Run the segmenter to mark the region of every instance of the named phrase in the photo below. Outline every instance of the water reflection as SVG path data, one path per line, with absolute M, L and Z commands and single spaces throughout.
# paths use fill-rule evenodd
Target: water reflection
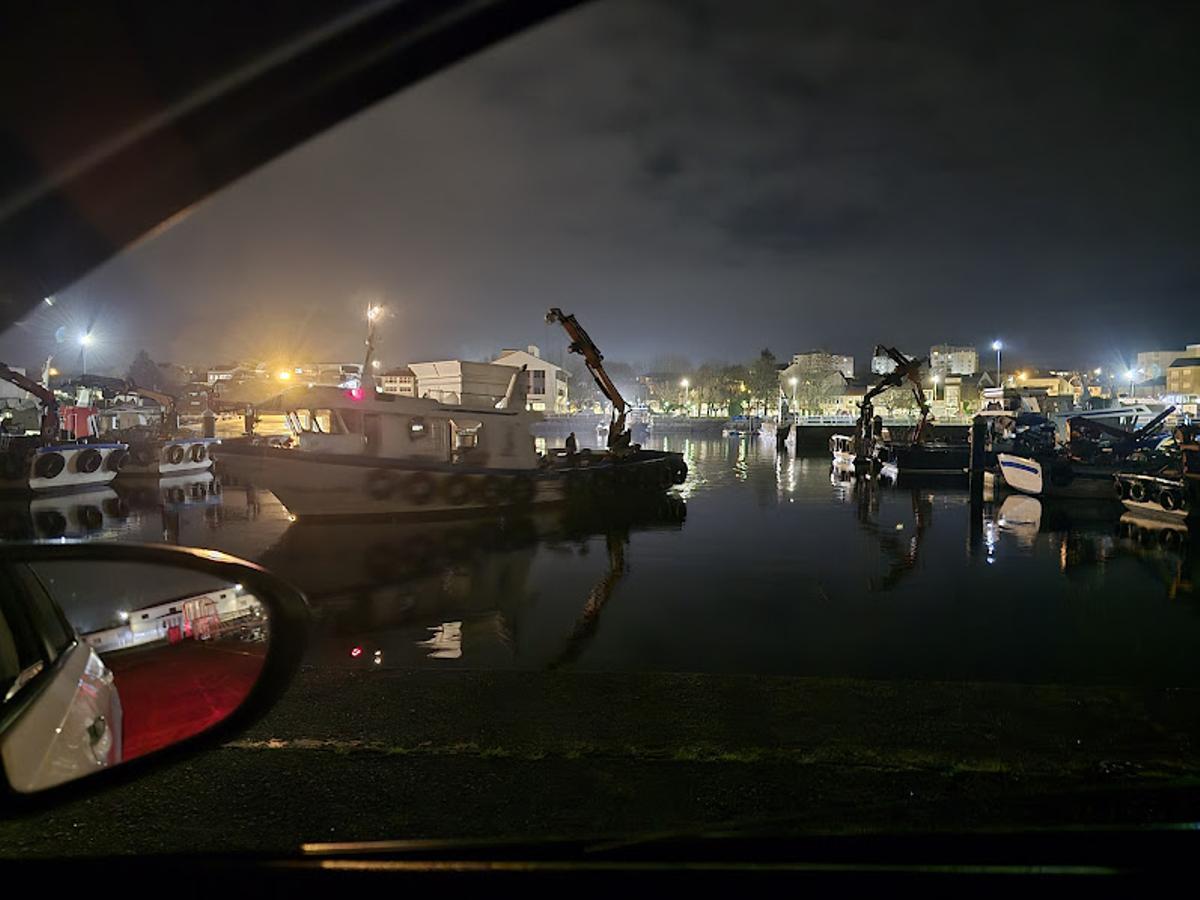
M 662 496 L 641 504 L 616 508 L 538 510 L 528 516 L 437 522 L 296 523 L 262 556 L 263 564 L 281 571 L 309 594 L 315 613 L 328 639 L 318 643 L 316 654 L 325 663 L 370 667 L 412 665 L 417 658 L 477 664 L 568 665 L 579 657 L 600 626 L 601 617 L 627 569 L 624 555 L 632 534 L 681 529 L 687 506 L 678 497 Z M 571 594 L 559 593 L 555 607 L 540 606 L 539 570 L 567 564 L 597 570 L 591 558 L 598 542 L 604 542 L 604 559 L 590 588 L 576 595 L 576 612 L 572 623 L 550 626 L 541 612 L 561 613 Z M 521 644 L 527 632 L 537 635 L 532 648 Z

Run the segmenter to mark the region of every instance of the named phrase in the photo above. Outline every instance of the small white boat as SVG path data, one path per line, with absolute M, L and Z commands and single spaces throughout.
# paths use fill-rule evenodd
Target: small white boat
M 855 457 L 853 444 L 854 440 L 852 436 L 841 434 L 833 434 L 830 439 L 830 448 L 833 458 L 836 462 L 853 464 Z
M 1000 473 L 1004 481 L 1010 488 L 1032 496 L 1041 496 L 1043 489 L 1043 472 L 1041 463 L 1035 459 L 1006 453 L 997 453 L 997 461 Z

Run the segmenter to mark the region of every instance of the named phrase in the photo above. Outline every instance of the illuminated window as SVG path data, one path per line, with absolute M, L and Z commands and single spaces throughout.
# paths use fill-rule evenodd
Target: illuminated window
M 409 438 L 414 440 L 428 436 L 428 430 L 424 419 L 420 417 L 415 417 L 409 420 Z

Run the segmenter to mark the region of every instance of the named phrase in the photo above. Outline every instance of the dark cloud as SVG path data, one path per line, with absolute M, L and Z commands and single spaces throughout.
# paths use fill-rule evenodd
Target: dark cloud
M 358 306 L 365 296 L 380 296 L 396 309 L 387 352 L 400 359 L 493 352 L 498 346 L 562 341 L 541 326 L 541 311 L 554 304 L 579 311 L 610 356 L 648 359 L 668 348 L 697 357 L 747 357 L 768 341 L 779 354 L 818 343 L 864 356 L 880 338 L 917 348 L 942 339 L 986 343 L 998 332 L 1032 358 L 1068 364 L 1131 342 L 1180 343 L 1179 312 L 1196 302 L 1200 224 L 1200 62 L 1195 5 L 1111 2 L 658 2 L 616 0 L 584 7 L 430 80 L 289 155 L 215 198 L 177 226 L 92 275 L 67 300 L 104 299 L 126 333 L 161 354 L 200 360 L 283 347 L 324 356 L 358 353 Z

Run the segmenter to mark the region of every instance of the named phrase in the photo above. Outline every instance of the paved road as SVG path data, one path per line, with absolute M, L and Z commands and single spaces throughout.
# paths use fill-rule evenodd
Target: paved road
M 934 684 L 724 676 L 306 670 L 271 715 L 231 744 L 33 817 L 0 823 L 0 856 L 181 850 L 287 850 L 303 842 L 397 837 L 625 834 L 778 818 L 803 829 L 960 827 L 979 824 L 1170 817 L 1197 812 L 1196 797 L 1164 786 L 1200 771 L 1200 692 L 979 684 Z M 1096 787 L 1084 800 L 1067 792 Z

